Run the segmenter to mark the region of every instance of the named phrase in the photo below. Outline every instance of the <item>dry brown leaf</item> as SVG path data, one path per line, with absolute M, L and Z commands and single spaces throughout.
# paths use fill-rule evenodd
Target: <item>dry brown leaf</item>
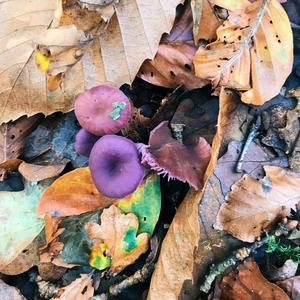
M 20 292 L 16 287 L 11 286 L 7 285 L 4 281 L 0 280 L 0 299 L 3 300 L 26 300 L 26 299 Z
M 254 299 L 273 300 L 273 299 L 280 300 L 288 300 L 290 299 L 284 291 L 276 285 L 267 281 L 260 271 L 259 268 L 253 259 L 248 259 L 241 265 L 237 266 L 237 271 L 233 271 L 224 277 L 220 283 L 221 295 L 220 300 L 250 300 Z
M 214 12 L 212 4 L 207 0 L 195 0 L 191 2 L 191 6 L 193 14 L 193 27 L 194 39 L 197 44 L 200 39 L 211 41 L 216 39 L 216 30 L 221 24 Z
M 256 238 L 260 237 L 263 230 L 267 229 L 283 217 L 289 214 L 290 210 L 300 201 L 300 177 L 295 173 L 291 173 L 279 167 L 269 166 L 264 167 L 266 175 L 263 179 L 258 181 L 250 176 L 246 174 L 232 186 L 232 191 L 227 194 L 227 202 L 222 205 L 218 214 L 215 226 L 215 229 L 224 230 L 240 240 L 247 242 L 254 242 Z
M 63 300 L 90 300 L 90 298 L 94 295 L 94 291 L 92 278 L 92 274 L 81 274 L 81 277 L 77 279 L 67 286 L 65 287 L 60 288 L 55 296 L 50 299 L 52 300 L 58 299 Z
M 137 216 L 133 213 L 123 214 L 117 206 L 111 205 L 108 209 L 104 209 L 101 215 L 101 225 L 96 223 L 90 222 L 85 226 L 88 236 L 95 242 L 93 243 L 100 242 L 107 244 L 106 254 L 112 258 L 110 270 L 112 274 L 118 273 L 126 267 L 136 261 L 140 255 L 144 253 L 148 250 L 150 237 L 148 233 L 142 233 L 136 236 L 139 224 Z
M 195 56 L 194 61 L 196 73 L 200 78 L 210 80 L 214 86 L 224 86 L 236 89 L 242 92 L 241 98 L 243 102 L 258 105 L 262 104 L 277 95 L 292 69 L 293 59 L 293 38 L 290 23 L 287 14 L 277 0 L 259 0 L 249 5 L 243 12 L 239 11 L 232 12 L 229 17 L 217 31 L 218 40 L 206 46 L 206 48 L 200 47 Z
M 196 261 L 195 263 L 194 255 L 198 247 L 198 243 L 200 238 L 200 228 L 198 211 L 198 207 L 205 189 L 197 192 L 191 189 L 179 207 L 163 242 L 159 258 L 154 272 L 152 276 L 147 300 L 165 299 L 172 300 L 176 300 L 184 295 L 191 297 L 191 299 L 195 298 L 199 292 L 195 285 L 194 278 L 198 276 L 194 272 Z M 213 142 L 212 149 L 212 156 L 205 175 L 205 185 L 216 164 L 222 138 L 226 132 L 227 127 L 230 122 L 230 114 L 236 107 L 238 100 L 235 94 L 230 91 L 225 91 L 222 89 L 220 97 L 220 108 L 218 122 L 218 130 Z
M 60 164 L 52 165 L 41 165 L 31 164 L 24 162 L 23 162 L 19 165 L 18 170 L 23 176 L 26 180 L 36 182 L 49 178 L 52 178 L 57 176 L 63 171 L 65 167 L 69 160 L 65 160 L 65 162 Z
M 57 217 L 77 215 L 105 207 L 112 203 L 112 199 L 105 197 L 101 194 L 99 192 L 94 184 L 88 167 L 84 168 L 78 168 L 70 172 L 65 174 L 54 181 L 52 185 L 47 188 L 42 195 L 41 199 L 40 199 L 37 213 L 39 217 L 43 217 L 46 213 L 55 214 Z

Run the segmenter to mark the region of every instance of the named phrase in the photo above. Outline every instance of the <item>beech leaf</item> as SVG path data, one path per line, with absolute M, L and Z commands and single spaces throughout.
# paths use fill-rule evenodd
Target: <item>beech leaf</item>
M 137 236 L 137 232 L 139 224 L 137 216 L 133 213 L 123 214 L 117 206 L 112 205 L 108 208 L 103 210 L 101 217 L 101 225 L 93 222 L 86 224 L 85 228 L 89 237 L 95 243 L 103 242 L 107 247 L 105 254 L 111 257 L 111 263 L 110 272 L 114 274 L 118 273 L 138 259 L 139 256 L 147 251 L 150 237 L 148 233 L 142 233 Z
M 196 73 L 200 78 L 210 80 L 214 86 L 223 86 L 235 89 L 241 91 L 241 100 L 246 103 L 260 105 L 277 95 L 291 71 L 293 63 L 293 38 L 290 23 L 287 15 L 280 3 L 276 0 L 260 0 L 250 4 L 242 11 L 232 11 L 229 17 L 217 31 L 217 40 L 204 48 L 200 47 L 195 55 L 194 62 Z M 233 0 L 234 4 L 238 2 Z
M 45 213 L 50 213 L 57 216 L 68 216 L 77 215 L 105 207 L 112 203 L 112 200 L 102 195 L 97 189 L 93 182 L 89 167 L 79 168 L 65 174 L 54 181 L 52 185 L 47 188 L 42 195 L 38 208 L 38 216 L 41 217 L 45 215 Z
M 214 229 L 224 230 L 240 240 L 247 242 L 254 242 L 256 238 L 260 237 L 263 230 L 267 229 L 283 217 L 287 216 L 292 208 L 300 201 L 300 177 L 294 173 L 290 173 L 282 168 L 273 166 L 264 166 L 266 176 L 262 179 L 258 181 L 249 175 L 245 175 L 231 187 L 232 191 L 227 194 L 227 202 L 222 205 L 219 211 Z
M 26 183 L 24 191 L 16 192 L 0 192 L 0 216 L 1 228 L 0 237 L 1 241 L 0 246 L 0 270 L 8 264 L 14 260 L 36 237 L 40 233 L 44 226 L 44 220 L 36 218 L 36 211 L 39 199 L 43 191 L 49 183 L 48 181 L 44 181 L 38 184 L 34 183 Z

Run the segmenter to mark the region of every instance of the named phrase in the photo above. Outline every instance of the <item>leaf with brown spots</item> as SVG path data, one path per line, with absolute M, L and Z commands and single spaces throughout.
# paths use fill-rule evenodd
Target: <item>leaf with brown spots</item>
M 238 10 L 232 11 L 229 17 L 217 31 L 217 40 L 205 47 L 200 47 L 195 55 L 194 62 L 196 73 L 202 79 L 210 80 L 214 86 L 223 86 L 232 88 L 241 92 L 241 100 L 244 102 L 259 105 L 269 100 L 278 94 L 287 77 L 291 73 L 293 62 L 293 38 L 290 23 L 287 14 L 277 0 L 260 0 L 249 4 L 242 12 Z

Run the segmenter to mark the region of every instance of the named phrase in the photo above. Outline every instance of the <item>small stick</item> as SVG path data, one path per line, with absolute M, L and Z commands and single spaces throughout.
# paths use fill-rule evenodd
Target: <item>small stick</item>
M 236 166 L 236 171 L 237 173 L 241 173 L 242 171 L 242 165 L 244 161 L 246 154 L 251 143 L 258 134 L 258 130 L 261 125 L 261 118 L 259 115 L 256 120 L 252 124 L 248 135 L 241 152 Z

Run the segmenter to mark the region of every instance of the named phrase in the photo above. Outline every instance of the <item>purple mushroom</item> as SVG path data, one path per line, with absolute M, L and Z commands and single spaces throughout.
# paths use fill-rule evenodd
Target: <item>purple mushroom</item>
M 90 89 L 83 93 L 76 99 L 75 106 L 75 114 L 81 126 L 86 130 L 94 135 L 101 136 L 108 134 L 114 134 L 121 130 L 128 122 L 131 116 L 131 105 L 129 100 L 123 92 L 116 88 L 104 85 L 100 85 Z
M 99 139 L 95 144 L 90 154 L 89 165 L 94 183 L 100 192 L 105 196 L 112 198 L 122 198 L 135 191 L 135 190 L 144 178 L 144 168 L 139 159 L 139 154 L 135 145 L 132 141 L 124 137 L 113 135 L 106 135 Z
M 91 150 L 93 146 L 99 138 L 99 137 L 92 134 L 82 128 L 82 129 L 79 130 L 76 136 L 75 143 L 75 149 L 77 153 L 88 157 L 90 154 Z
M 169 179 L 175 178 L 183 182 L 187 182 L 197 190 L 202 187 L 204 174 L 210 158 L 211 150 L 210 146 L 203 137 L 199 137 L 198 142 L 194 145 L 186 145 L 179 141 L 173 138 L 171 131 L 168 126 L 168 122 L 164 121 L 151 131 L 149 141 L 149 145 L 145 145 L 141 143 L 137 145 L 138 150 L 141 154 L 143 163 L 147 164 L 151 169 L 156 171 L 162 175 L 167 175 Z

